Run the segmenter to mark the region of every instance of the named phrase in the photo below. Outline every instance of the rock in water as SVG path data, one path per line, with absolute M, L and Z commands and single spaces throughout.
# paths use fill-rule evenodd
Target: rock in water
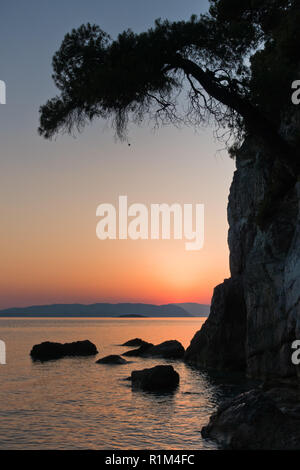
M 136 371 L 132 371 L 131 376 L 132 385 L 135 387 L 140 388 L 147 391 L 162 391 L 173 390 L 178 386 L 179 382 L 179 375 L 172 366 L 163 365 L 159 365 L 152 368 Z
M 108 364 L 117 365 L 126 364 L 129 362 L 125 360 L 125 359 L 118 355 L 108 355 L 110 356 L 103 357 L 96 361 L 97 364 Z
M 159 357 L 169 359 L 178 359 L 183 357 L 185 353 L 185 350 L 181 344 L 181 343 L 175 340 L 169 340 L 171 341 L 166 341 L 158 345 L 152 345 L 154 344 L 144 342 L 140 348 L 133 350 L 128 351 L 121 355 L 125 356 L 150 357 Z
M 150 344 L 145 341 L 139 338 L 135 338 L 135 339 L 130 340 L 122 344 L 121 346 L 126 346 L 139 347 L 143 345 L 144 344 Z
M 252 390 L 236 397 L 232 400 L 229 400 L 220 406 L 216 413 L 211 416 L 209 424 L 203 428 L 201 432 L 203 437 L 212 439 L 217 441 L 225 447 L 236 450 L 298 450 L 300 447 L 300 419 L 295 419 L 290 415 L 283 412 L 275 401 L 271 398 L 269 394 L 259 390 Z
M 88 340 L 83 340 L 85 341 L 80 341 L 69 343 L 44 342 L 38 345 L 34 345 L 30 353 L 32 359 L 36 360 L 45 361 L 53 359 L 57 359 L 62 358 L 68 356 L 85 356 L 96 355 L 98 352 L 96 347 L 93 343 Z
M 149 348 L 153 347 L 153 344 L 151 343 L 144 342 L 138 349 L 130 350 L 122 354 L 124 356 L 129 356 L 138 357 L 145 356 L 145 354 Z
M 148 356 L 155 356 L 164 358 L 169 359 L 178 359 L 183 357 L 185 353 L 185 350 L 181 343 L 175 340 L 170 340 L 162 343 L 158 345 L 153 346 L 150 348 L 146 350 L 145 355 Z

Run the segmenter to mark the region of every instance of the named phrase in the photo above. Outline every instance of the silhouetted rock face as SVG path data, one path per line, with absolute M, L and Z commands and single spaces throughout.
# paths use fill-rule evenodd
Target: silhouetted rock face
M 143 345 L 144 344 L 150 344 L 146 342 L 139 338 L 134 338 L 136 339 L 132 339 L 122 344 L 122 346 L 137 347 L 139 347 Z
M 96 361 L 97 364 L 106 364 L 119 365 L 129 363 L 125 359 L 118 355 L 108 355 L 110 356 L 103 357 Z
M 185 357 L 185 361 L 200 367 L 216 369 L 233 370 L 241 371 L 245 369 L 246 365 L 246 307 L 244 302 L 243 287 L 242 283 L 240 279 L 227 279 L 223 284 L 216 287 L 214 293 L 212 301 L 211 312 L 201 330 L 197 332 L 186 352 Z
M 295 450 L 300 448 L 300 427 L 299 410 L 297 418 L 292 414 L 290 409 L 287 414 L 284 404 L 284 398 L 282 402 L 277 394 L 277 404 L 272 397 L 272 390 L 269 392 L 264 392 L 260 390 L 254 390 L 242 394 L 227 402 L 220 406 L 217 412 L 211 416 L 209 424 L 202 429 L 202 437 L 209 438 L 215 440 L 227 448 L 238 450 L 244 449 L 255 450 Z M 290 395 L 287 400 L 290 402 L 292 398 Z
M 68 356 L 85 356 L 96 355 L 98 352 L 96 346 L 88 340 L 80 341 L 69 343 L 44 342 L 33 347 L 30 353 L 32 359 L 44 361 L 53 359 L 57 359 Z
M 145 354 L 147 356 L 155 356 L 164 358 L 169 359 L 178 359 L 183 357 L 185 353 L 185 350 L 181 343 L 175 340 L 170 340 L 162 343 L 158 345 L 153 346 L 146 351 Z
M 143 343 L 138 349 L 130 350 L 122 354 L 123 356 L 127 356 L 140 357 L 145 355 L 145 353 L 154 345 L 151 343 L 143 342 Z
M 134 387 L 140 388 L 147 391 L 162 391 L 173 390 L 178 386 L 179 382 L 179 375 L 172 366 L 160 365 L 152 368 L 136 371 L 131 372 L 131 380 Z
M 300 194 L 300 187 L 299 183 L 282 199 L 279 209 L 275 211 L 270 223 L 261 231 L 256 221 L 260 205 L 272 181 L 272 166 L 261 148 L 251 142 L 246 142 L 237 160 L 237 166 L 230 192 L 228 211 L 229 229 L 230 266 L 232 278 L 241 277 L 247 314 L 246 358 L 248 375 L 257 378 L 287 377 L 296 375 L 297 368 L 291 363 L 291 344 L 299 335 L 300 285 L 300 214 L 299 210 Z
M 213 296 L 210 316 L 204 325 L 201 332 L 197 333 L 186 353 L 186 360 L 201 367 L 211 367 L 221 369 L 241 370 L 244 366 L 249 376 L 262 379 L 296 377 L 300 377 L 300 366 L 293 365 L 291 359 L 291 343 L 300 336 L 300 181 L 282 198 L 268 224 L 262 230 L 257 223 L 260 208 L 266 193 L 273 184 L 274 174 L 278 174 L 278 170 L 261 145 L 253 139 L 248 138 L 243 145 L 236 159 L 237 168 L 231 185 L 228 208 L 230 261 L 231 278 L 216 288 Z

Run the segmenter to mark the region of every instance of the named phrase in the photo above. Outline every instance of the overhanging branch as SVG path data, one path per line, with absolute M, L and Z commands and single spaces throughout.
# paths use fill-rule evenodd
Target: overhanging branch
M 256 108 L 245 98 L 234 92 L 214 79 L 214 74 L 209 71 L 205 71 L 199 66 L 190 60 L 182 57 L 178 53 L 173 60 L 173 67 L 182 69 L 187 76 L 192 76 L 208 94 L 231 109 L 235 111 L 243 117 L 245 122 L 246 128 L 254 133 L 265 141 L 278 158 L 288 163 L 293 172 L 297 172 L 294 152 L 288 142 L 284 140 L 270 121 Z

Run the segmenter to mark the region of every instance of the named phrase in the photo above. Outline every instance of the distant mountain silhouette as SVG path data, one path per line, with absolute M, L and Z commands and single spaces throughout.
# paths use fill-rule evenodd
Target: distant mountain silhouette
M 150 317 L 188 317 L 193 316 L 183 308 L 175 304 L 161 305 L 157 305 L 137 303 L 119 303 L 115 304 L 107 303 L 97 303 L 88 305 L 80 304 L 67 304 L 39 305 L 17 308 L 11 308 L 0 310 L 0 316 L 3 317 L 7 316 L 18 317 L 119 317 L 122 315 L 140 315 Z
M 123 314 L 118 316 L 120 317 L 118 318 L 148 318 L 144 315 L 136 314 Z
M 176 303 L 172 305 L 178 306 L 184 309 L 185 311 L 193 316 L 209 316 L 210 310 L 210 305 L 205 304 L 193 303 Z

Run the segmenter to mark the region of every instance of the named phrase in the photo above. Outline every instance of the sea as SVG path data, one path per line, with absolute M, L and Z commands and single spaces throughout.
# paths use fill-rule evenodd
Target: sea
M 121 354 L 129 349 L 120 345 L 126 341 L 137 337 L 155 344 L 175 338 L 187 347 L 194 335 L 203 325 L 205 318 L 180 318 L 0 318 L 0 338 L 6 344 L 6 365 L 0 365 L 0 449 L 33 449 L 37 450 L 52 449 L 140 450 L 219 449 L 215 442 L 202 439 L 201 428 L 208 423 L 210 415 L 214 412 L 221 401 L 248 387 L 238 378 L 213 376 L 207 372 L 198 370 L 179 360 L 167 360 L 156 358 L 129 358 L 131 362 L 124 365 L 113 365 L 95 364 L 98 358 L 111 354 Z M 130 382 L 126 380 L 132 371 L 152 367 L 159 364 L 171 364 L 180 375 L 180 386 L 173 393 L 151 393 L 132 389 Z M 30 352 L 33 345 L 46 341 L 68 342 L 87 339 L 93 341 L 99 352 L 98 356 L 65 358 L 42 363 L 31 361 Z

